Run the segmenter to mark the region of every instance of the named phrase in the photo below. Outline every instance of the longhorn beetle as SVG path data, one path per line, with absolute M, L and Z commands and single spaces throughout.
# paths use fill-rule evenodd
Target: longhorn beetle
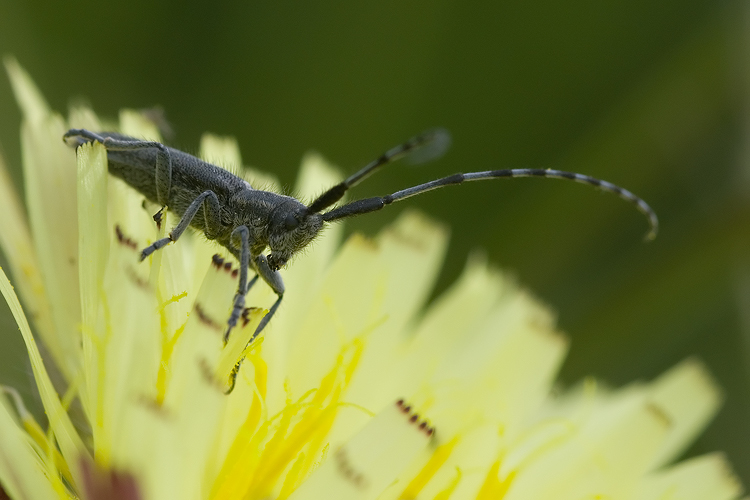
M 398 191 L 389 195 L 358 200 L 324 211 L 338 202 L 350 188 L 354 187 L 384 165 L 405 157 L 415 162 L 429 161 L 443 154 L 450 142 L 450 136 L 443 128 L 427 131 L 387 151 L 355 173 L 323 193 L 308 206 L 292 197 L 255 189 L 246 181 L 228 171 L 183 152 L 152 141 L 144 141 L 113 132 L 93 132 L 83 129 L 71 129 L 63 137 L 64 142 L 76 147 L 88 142 L 101 142 L 107 150 L 109 173 L 123 180 L 150 200 L 176 213 L 181 218 L 168 237 L 156 241 L 141 251 L 141 260 L 179 238 L 189 225 L 202 231 L 208 239 L 215 240 L 229 250 L 240 263 L 239 283 L 224 337 L 226 343 L 245 306 L 245 296 L 260 276 L 278 297 L 249 340 L 250 344 L 270 321 L 281 303 L 285 289 L 279 270 L 297 252 L 309 244 L 326 224 L 381 209 L 385 206 L 431 190 L 468 181 L 518 177 L 542 177 L 572 180 L 600 188 L 634 204 L 649 220 L 651 227 L 646 239 L 654 239 L 658 229 L 658 220 L 653 210 L 641 199 L 629 191 L 608 182 L 585 175 L 557 170 L 531 169 L 507 169 L 455 174 Z M 256 273 L 248 283 L 248 267 Z M 262 253 L 267 247 L 271 250 L 267 256 Z

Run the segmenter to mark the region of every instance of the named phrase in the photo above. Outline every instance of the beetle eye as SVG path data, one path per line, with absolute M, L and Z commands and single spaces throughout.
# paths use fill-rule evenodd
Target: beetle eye
M 293 214 L 289 214 L 286 218 L 284 224 L 286 229 L 288 230 L 292 230 L 299 226 L 300 222 Z

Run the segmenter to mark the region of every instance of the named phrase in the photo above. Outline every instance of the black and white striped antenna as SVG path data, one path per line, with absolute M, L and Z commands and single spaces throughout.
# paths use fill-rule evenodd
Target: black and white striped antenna
M 331 222 L 379 210 L 387 205 L 440 188 L 465 182 L 507 178 L 530 177 L 539 177 L 570 180 L 595 187 L 614 194 L 622 199 L 631 203 L 648 219 L 651 228 L 644 239 L 652 240 L 657 236 L 659 222 L 656 214 L 646 202 L 628 190 L 606 181 L 582 174 L 550 169 L 501 169 L 466 173 L 458 173 L 401 190 L 385 196 L 369 198 L 353 201 L 322 214 L 324 221 Z M 355 186 L 385 165 L 402 158 L 418 163 L 434 159 L 442 155 L 450 145 L 450 135 L 443 129 L 434 129 L 423 133 L 398 146 L 389 150 L 354 174 L 325 192 L 308 206 L 309 213 L 318 213 L 339 201 L 349 189 Z

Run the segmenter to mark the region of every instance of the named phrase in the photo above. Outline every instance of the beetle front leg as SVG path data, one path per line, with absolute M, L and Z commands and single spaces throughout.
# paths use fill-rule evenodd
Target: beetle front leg
M 280 273 L 269 266 L 267 259 L 264 255 L 260 255 L 254 258 L 255 267 L 260 276 L 271 288 L 277 296 L 277 299 L 268 312 L 262 319 L 253 335 L 248 342 L 248 345 L 252 343 L 270 321 L 278 308 L 283 298 L 285 291 L 285 287 Z
M 277 310 L 283 298 L 285 287 L 282 279 L 280 273 L 269 266 L 266 257 L 262 255 L 259 255 L 252 260 L 258 274 L 253 280 L 250 285 L 254 284 L 258 277 L 261 277 L 272 289 L 277 295 L 277 299 L 268 312 L 262 319 L 255 331 L 247 343 L 243 353 L 250 346 L 270 321 Z M 231 393 L 235 386 L 239 370 L 244 359 L 243 356 L 235 365 L 229 377 L 229 387 L 225 394 Z M 229 332 L 228 330 L 225 339 L 225 344 L 228 337 Z M 242 303 L 244 308 L 244 296 L 242 296 Z

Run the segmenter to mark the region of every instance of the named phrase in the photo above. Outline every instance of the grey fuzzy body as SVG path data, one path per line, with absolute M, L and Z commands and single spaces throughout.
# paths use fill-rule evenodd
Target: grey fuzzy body
M 291 213 L 303 214 L 306 207 L 294 198 L 276 193 L 254 189 L 247 181 L 224 169 L 182 151 L 168 147 L 171 164 L 171 184 L 167 200 L 158 200 L 156 174 L 157 150 L 153 148 L 126 151 L 108 150 L 109 173 L 121 179 L 154 203 L 164 205 L 181 218 L 192 202 L 202 193 L 209 190 L 215 194 L 219 203 L 219 225 L 211 225 L 203 210 L 199 210 L 191 220 L 190 226 L 204 233 L 208 239 L 215 240 L 239 258 L 239 248 L 232 243 L 231 234 L 237 227 L 244 225 L 250 230 L 251 255 L 258 255 L 273 241 L 277 243 L 286 260 L 297 250 L 308 243 L 318 232 L 323 223 L 308 225 L 301 241 L 295 241 L 289 231 L 274 232 L 274 221 Z M 138 140 L 121 134 L 104 132 L 98 135 L 119 140 L 132 141 Z

